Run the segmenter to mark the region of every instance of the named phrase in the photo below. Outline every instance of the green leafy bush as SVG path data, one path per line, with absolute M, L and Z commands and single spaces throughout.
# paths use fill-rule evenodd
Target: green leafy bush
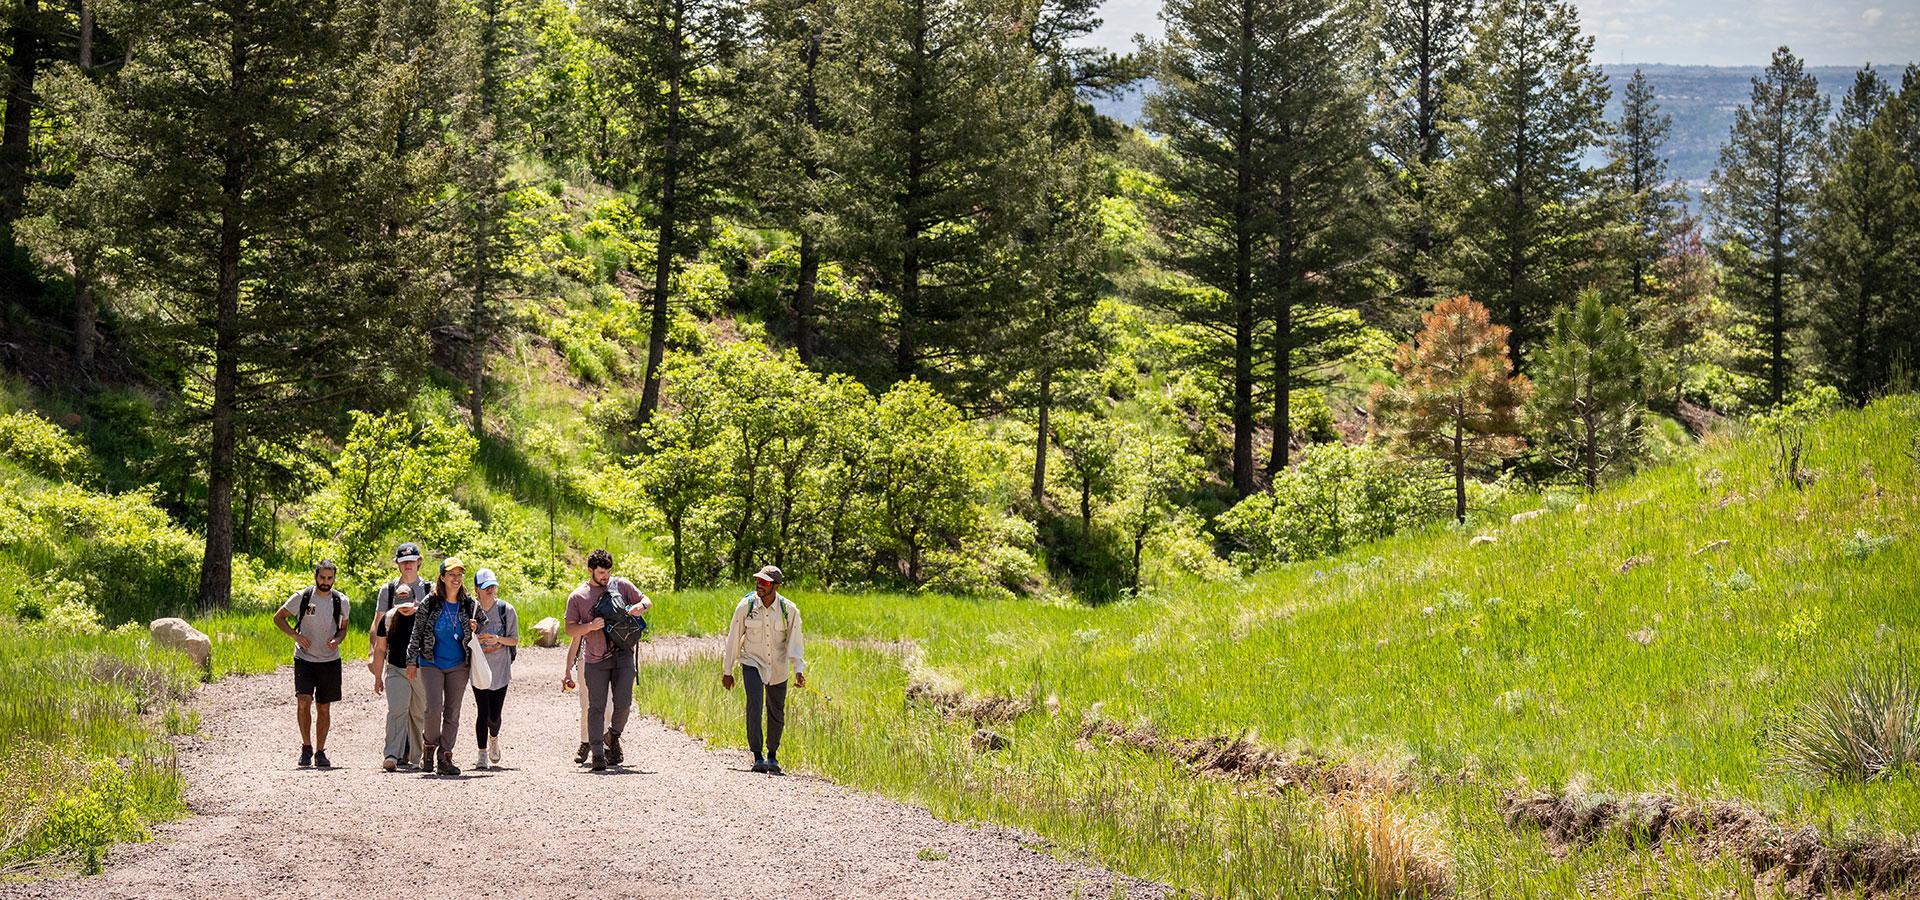
M 88 466 L 87 451 L 62 428 L 36 413 L 23 410 L 0 414 L 0 455 L 29 470 L 50 478 L 69 478 L 82 474 Z
M 1218 518 L 1216 528 L 1238 547 L 1246 565 L 1253 566 L 1321 557 L 1440 518 L 1446 513 L 1437 501 L 1446 479 L 1434 466 L 1397 460 L 1373 448 L 1332 444 L 1313 447 L 1302 460 L 1275 479 L 1269 491 L 1246 498 Z

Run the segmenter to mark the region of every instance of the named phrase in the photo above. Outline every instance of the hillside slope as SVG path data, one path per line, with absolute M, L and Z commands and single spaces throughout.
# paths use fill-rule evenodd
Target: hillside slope
M 1198 584 L 1100 611 L 959 600 L 799 596 L 812 628 L 842 637 L 915 642 L 905 658 L 863 648 L 823 648 L 818 700 L 801 711 L 795 756 L 804 767 L 930 803 L 937 810 L 1022 824 L 1125 870 L 1214 894 L 1289 895 L 1305 888 L 1366 895 L 1387 838 L 1341 835 L 1403 830 L 1409 852 L 1446 874 L 1400 880 L 1481 895 L 1571 895 L 1592 884 L 1654 885 L 1686 897 L 1764 883 L 1801 895 L 1854 883 L 1767 861 L 1777 847 L 1697 854 L 1633 848 L 1631 826 L 1612 831 L 1610 798 L 1656 793 L 1659 810 L 1723 801 L 1784 834 L 1803 825 L 1832 860 L 1847 846 L 1904 847 L 1920 825 L 1920 785 L 1903 776 L 1864 784 L 1788 774 L 1773 738 L 1816 693 L 1863 669 L 1910 661 L 1920 637 L 1920 554 L 1911 523 L 1920 519 L 1920 397 L 1901 396 L 1831 418 L 1808 434 L 1804 491 L 1778 477 L 1769 442 L 1749 437 L 1636 477 L 1593 497 L 1514 497 L 1503 513 L 1541 513 L 1479 533 L 1438 527 L 1228 584 Z M 699 733 L 737 743 L 732 712 L 703 664 L 648 672 L 648 706 Z M 1546 798 L 1598 810 L 1592 832 L 1507 826 L 1502 811 L 1527 822 L 1523 800 L 1542 787 Z M 1012 746 L 991 754 L 973 749 L 973 728 L 992 727 Z M 1549 847 L 1609 833 L 1595 852 L 1563 855 Z M 1194 768 L 1263 790 L 1220 792 Z M 1665 814 L 1640 826 L 1643 839 L 1667 837 Z M 1380 806 L 1350 806 L 1357 788 L 1360 795 L 1391 797 Z M 1732 842 L 1703 835 L 1690 846 L 1726 849 Z

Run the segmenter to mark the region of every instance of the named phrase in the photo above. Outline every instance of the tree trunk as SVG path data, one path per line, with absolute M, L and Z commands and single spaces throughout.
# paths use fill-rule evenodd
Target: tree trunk
M 232 495 L 234 484 L 238 409 L 238 345 L 240 338 L 240 262 L 242 255 L 241 207 L 246 187 L 244 134 L 237 123 L 229 127 L 222 155 L 221 189 L 223 195 L 215 297 L 214 371 L 211 405 L 211 439 L 208 466 L 208 505 L 205 546 L 198 588 L 198 606 L 203 613 L 229 608 L 231 591 L 233 539 Z M 248 53 L 241 27 L 236 25 L 230 44 L 229 73 L 231 94 L 238 97 L 245 85 Z
M 1031 496 L 1037 508 L 1044 500 L 1047 475 L 1047 459 L 1049 451 L 1049 427 L 1051 395 L 1051 369 L 1043 364 L 1039 370 L 1039 390 L 1037 404 L 1037 435 L 1035 445 L 1035 462 L 1032 475 Z
M 1291 435 L 1290 418 L 1292 303 L 1290 297 L 1283 296 L 1277 305 L 1274 335 L 1273 365 L 1274 369 L 1274 392 L 1272 426 L 1272 443 L 1267 474 L 1268 485 L 1272 484 L 1289 464 Z
M 903 238 L 900 278 L 900 309 L 895 359 L 896 376 L 903 379 L 913 376 L 918 366 L 918 320 L 922 313 L 920 244 L 924 229 L 920 207 L 928 163 L 925 158 L 924 135 L 926 92 L 924 69 L 928 55 L 925 3 L 916 2 L 919 23 L 911 39 L 912 67 L 907 89 L 908 118 L 905 190 L 901 195 Z
M 9 50 L 6 63 L 7 83 L 5 116 L 0 121 L 0 250 L 8 254 L 6 266 L 12 268 L 16 224 L 23 211 L 31 160 L 31 124 L 35 99 L 34 92 L 40 54 L 39 24 L 39 0 L 20 0 L 9 33 Z
M 1462 424 L 1456 415 L 1452 445 L 1452 457 L 1455 493 L 1455 513 L 1457 522 L 1464 523 L 1466 514 L 1465 461 L 1462 428 Z
M 794 305 L 796 349 L 803 365 L 811 365 L 814 359 L 814 323 L 817 277 L 819 265 L 819 251 L 812 233 L 803 229 L 800 235 L 798 278 L 795 293 Z
M 97 327 L 98 307 L 95 292 L 93 254 L 87 250 L 74 253 L 74 296 L 73 349 L 75 366 L 83 371 L 91 368 L 94 363 L 98 336 Z M 80 8 L 77 62 L 83 74 L 91 74 L 93 64 L 94 16 L 91 2 L 81 0 Z M 89 158 L 83 153 L 75 163 L 75 169 L 84 168 Z
M 668 304 L 676 252 L 678 217 L 676 194 L 680 165 L 682 62 L 678 55 L 684 46 L 683 17 L 676 14 L 671 30 L 670 43 L 677 51 L 669 69 L 666 121 L 663 146 L 658 227 L 647 367 L 641 403 L 637 415 L 637 424 L 644 426 L 658 407 L 661 390 L 661 374 L 669 316 Z
M 1243 2 L 1239 15 L 1240 37 L 1244 48 L 1237 83 L 1238 115 L 1233 151 L 1236 174 L 1233 227 L 1235 232 L 1234 287 L 1232 298 L 1235 314 L 1234 339 L 1234 379 L 1232 404 L 1234 433 L 1233 470 L 1235 497 L 1244 498 L 1254 493 L 1252 366 L 1254 321 L 1252 272 L 1254 184 L 1254 162 L 1252 158 L 1253 104 L 1256 77 L 1250 59 L 1255 40 L 1251 5 Z

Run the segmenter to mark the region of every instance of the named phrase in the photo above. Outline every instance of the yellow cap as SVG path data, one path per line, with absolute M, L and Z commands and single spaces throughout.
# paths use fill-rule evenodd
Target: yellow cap
M 455 568 L 461 569 L 463 573 L 466 567 L 462 561 L 457 557 L 450 556 L 444 559 L 441 564 L 440 570 L 442 573 Z

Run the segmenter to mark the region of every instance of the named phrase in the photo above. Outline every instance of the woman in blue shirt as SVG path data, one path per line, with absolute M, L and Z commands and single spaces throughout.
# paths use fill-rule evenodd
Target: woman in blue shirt
M 460 775 L 460 770 L 453 765 L 451 744 L 457 739 L 462 701 L 470 676 L 469 642 L 472 637 L 477 609 L 464 584 L 464 564 L 456 557 L 448 557 L 441 563 L 440 574 L 419 612 L 409 641 L 407 677 L 423 688 L 426 701 L 424 744 L 426 755 L 435 758 L 437 775 Z

